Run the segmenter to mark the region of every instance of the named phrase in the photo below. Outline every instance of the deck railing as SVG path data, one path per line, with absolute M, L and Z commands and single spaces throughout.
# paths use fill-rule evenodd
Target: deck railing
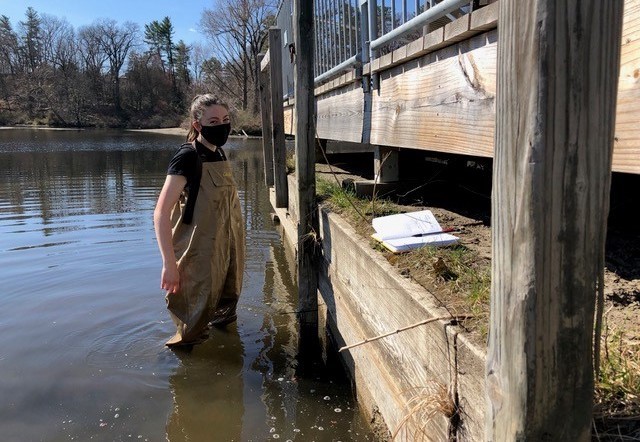
M 315 84 L 319 85 L 345 72 L 359 67 L 398 46 L 420 37 L 423 33 L 444 25 L 486 2 L 481 0 L 314 0 L 315 16 L 315 42 L 314 53 L 315 57 L 314 70 Z M 293 40 L 292 30 L 293 0 L 282 0 L 278 9 L 277 26 L 282 29 L 285 54 Z M 293 65 L 286 55 L 283 59 L 283 77 L 285 96 L 293 96 Z

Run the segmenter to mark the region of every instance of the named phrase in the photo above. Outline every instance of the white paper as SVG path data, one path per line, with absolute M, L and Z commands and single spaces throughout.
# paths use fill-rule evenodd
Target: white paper
M 373 227 L 376 231 L 377 239 L 382 241 L 397 238 L 401 238 L 428 233 L 441 231 L 442 229 L 432 212 L 429 210 L 422 210 L 422 211 L 391 215 L 382 217 L 374 218 L 372 222 Z
M 376 232 L 372 236 L 390 250 L 397 253 L 409 250 L 426 245 L 439 246 L 444 246 L 454 244 L 459 240 L 456 236 L 446 233 L 434 233 L 443 230 L 433 214 L 429 209 L 421 211 L 391 215 L 383 217 L 374 218 L 372 224 Z

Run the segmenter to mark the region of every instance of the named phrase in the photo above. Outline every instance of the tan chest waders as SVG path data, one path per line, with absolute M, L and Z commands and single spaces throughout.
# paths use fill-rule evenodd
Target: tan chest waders
M 181 223 L 185 208 L 185 199 L 183 195 L 171 212 L 173 241 L 180 277 L 180 291 L 166 295 L 167 307 L 177 327 L 176 334 L 165 344 L 169 346 L 197 343 L 206 338 L 209 324 L 224 325 L 236 320 L 236 307 L 241 290 L 245 259 L 245 233 L 235 181 L 234 181 L 229 161 L 203 162 L 199 192 L 196 201 L 191 224 Z

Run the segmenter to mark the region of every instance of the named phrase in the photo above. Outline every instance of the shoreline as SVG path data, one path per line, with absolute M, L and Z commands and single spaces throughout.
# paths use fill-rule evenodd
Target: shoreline
M 169 135 L 186 136 L 188 132 L 187 130 L 181 127 L 174 127 L 172 128 L 156 128 L 140 129 L 120 128 L 108 129 L 111 130 L 119 130 L 137 132 L 142 132 L 160 134 Z M 41 130 L 64 131 L 75 131 L 94 130 L 101 130 L 104 128 L 62 128 L 43 126 L 0 126 L 0 130 L 13 130 L 30 129 Z M 229 136 L 229 138 L 250 139 L 260 139 L 262 136 L 246 135 L 241 135 L 235 134 Z
M 43 126 L 0 126 L 0 130 L 16 130 L 27 129 L 44 130 L 67 131 L 82 131 L 86 128 L 62 128 Z
M 175 127 L 171 128 L 160 128 L 138 129 L 123 129 L 123 130 L 135 132 L 141 132 L 161 134 L 172 135 L 177 135 L 186 136 L 188 132 L 187 130 L 180 127 Z

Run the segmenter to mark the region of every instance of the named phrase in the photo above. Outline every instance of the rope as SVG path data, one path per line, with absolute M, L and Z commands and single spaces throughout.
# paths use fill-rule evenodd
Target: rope
M 420 321 L 411 325 L 400 328 L 393 331 L 389 332 L 373 337 L 365 339 L 356 343 L 341 347 L 339 350 L 339 352 L 366 344 L 401 332 L 434 322 L 441 320 L 450 320 L 450 323 L 453 325 L 465 319 L 469 319 L 474 317 L 474 315 L 459 315 L 457 316 L 446 316 L 436 317 Z

